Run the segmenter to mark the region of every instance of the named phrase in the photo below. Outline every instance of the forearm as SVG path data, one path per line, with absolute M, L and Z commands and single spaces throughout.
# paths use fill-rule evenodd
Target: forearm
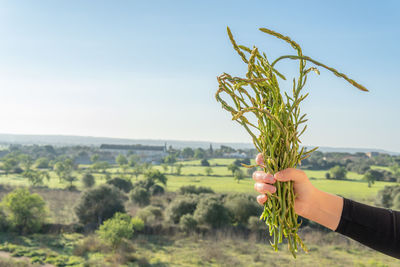
M 313 193 L 314 197 L 311 199 L 313 200 L 305 214 L 298 214 L 308 219 L 318 223 L 334 231 L 336 230 L 341 218 L 342 211 L 343 207 L 343 198 L 329 193 L 324 192 L 320 190 L 316 189 Z

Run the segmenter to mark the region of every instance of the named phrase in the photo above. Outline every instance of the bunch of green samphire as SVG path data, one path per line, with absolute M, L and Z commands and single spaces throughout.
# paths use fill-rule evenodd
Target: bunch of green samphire
M 300 114 L 300 104 L 309 94 L 301 94 L 306 82 L 308 74 L 312 71 L 319 74 L 319 70 L 314 67 L 305 68 L 307 61 L 317 66 L 322 67 L 332 72 L 337 76 L 343 78 L 357 88 L 363 91 L 368 91 L 365 87 L 332 68 L 303 55 L 300 46 L 289 38 L 266 28 L 259 28 L 262 32 L 272 35 L 290 44 L 296 51 L 298 55 L 286 55 L 279 57 L 270 63 L 265 53 L 260 53 L 256 46 L 251 49 L 242 45 L 237 45 L 228 26 L 227 31 L 233 47 L 248 66 L 248 70 L 245 78 L 233 77 L 226 72 L 218 77 L 219 86 L 216 96 L 217 101 L 221 103 L 223 108 L 230 112 L 235 120 L 243 126 L 251 136 L 256 149 L 263 155 L 265 163 L 263 170 L 272 174 L 287 168 L 294 168 L 318 148 L 306 151 L 303 146 L 300 150 L 300 136 L 305 132 L 307 125 L 303 126 L 306 121 L 306 114 Z M 296 196 L 293 189 L 293 181 L 282 182 L 276 181 L 277 192 L 273 194 L 269 194 L 260 219 L 265 221 L 269 228 L 269 232 L 274 241 L 269 243 L 278 251 L 278 244 L 282 242 L 284 236 L 287 240 L 288 248 L 295 258 L 298 245 L 307 253 L 306 247 L 297 233 L 301 223 L 298 222 L 298 217 L 294 210 L 294 200 Z M 284 59 L 299 60 L 299 75 L 297 79 L 293 78 L 293 87 L 291 95 L 281 91 L 277 77 L 287 80 L 275 67 L 277 63 Z M 221 98 L 223 93 L 231 99 L 226 101 Z

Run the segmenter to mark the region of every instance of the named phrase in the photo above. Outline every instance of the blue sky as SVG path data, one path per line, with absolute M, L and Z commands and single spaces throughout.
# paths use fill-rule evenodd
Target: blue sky
M 397 80 L 400 72 L 398 46 L 400 42 L 400 5 L 398 1 L 301 1 L 219 1 L 17 1 L 0 1 L 0 133 L 81 135 L 133 138 L 192 140 L 227 142 L 250 142 L 247 133 L 235 123 L 213 98 L 218 85 L 215 77 L 224 72 L 243 76 L 246 68 L 232 48 L 226 33 L 226 26 L 230 27 L 238 42 L 250 46 L 255 45 L 273 57 L 293 53 L 288 45 L 259 31 L 258 27 L 266 27 L 290 36 L 302 46 L 305 54 L 340 70 L 369 88 L 369 93 L 360 92 L 328 72 L 321 70 L 321 75 L 310 77 L 307 87 L 310 96 L 304 103 L 304 110 L 309 116 L 309 129 L 302 139 L 305 145 L 381 148 L 400 152 L 400 88 Z M 289 77 L 296 66 L 295 62 L 285 62 L 278 66 Z

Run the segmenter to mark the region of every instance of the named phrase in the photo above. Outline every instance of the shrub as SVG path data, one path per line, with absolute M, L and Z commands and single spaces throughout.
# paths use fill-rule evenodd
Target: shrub
M 138 181 L 133 184 L 133 189 L 138 188 L 136 187 L 141 187 L 146 189 L 149 190 L 150 190 L 150 189 L 154 184 L 155 186 L 155 182 L 153 180 L 145 179 L 143 180 Z
M 196 209 L 198 200 L 196 196 L 195 195 L 192 195 L 188 196 L 179 196 L 174 199 L 169 205 L 166 212 L 168 220 L 173 222 L 174 223 L 179 223 L 181 217 L 186 214 L 193 214 Z
M 248 228 L 252 231 L 264 230 L 266 226 L 264 222 L 261 220 L 260 220 L 258 216 L 250 216 L 248 219 Z
M 112 179 L 107 181 L 107 185 L 108 184 L 112 185 L 116 187 L 122 191 L 125 191 L 123 192 L 127 193 L 132 190 L 132 185 L 131 181 L 124 179 L 116 177 Z
M 192 214 L 184 214 L 180 219 L 179 224 L 181 229 L 185 232 L 191 232 L 195 230 L 197 226 L 197 222 Z
M 396 210 L 400 210 L 400 193 L 397 193 L 394 198 L 393 201 L 393 208 Z
M 194 213 L 194 217 L 199 223 L 203 223 L 209 225 L 214 228 L 220 227 L 225 225 L 229 223 L 230 218 L 228 209 L 225 207 L 220 199 L 214 196 L 210 197 L 205 197 L 200 200 Z
M 95 184 L 95 180 L 93 175 L 89 173 L 86 173 L 82 178 L 82 182 L 84 186 L 84 187 L 89 188 L 93 187 Z
M 203 187 L 201 186 L 197 187 L 193 185 L 187 185 L 189 186 L 184 186 L 180 187 L 179 192 L 181 194 L 193 194 L 210 193 L 214 193 L 214 191 L 209 187 Z
M 347 178 L 346 177 L 347 172 L 346 168 L 345 168 L 341 166 L 337 165 L 330 169 L 330 172 L 332 179 L 342 180 Z
M 160 207 L 154 206 L 148 206 L 144 208 L 139 210 L 136 214 L 136 216 L 144 221 L 144 223 L 149 224 L 154 224 L 157 222 L 161 221 L 163 216 L 162 215 L 162 210 Z
M 229 211 L 232 217 L 233 221 L 242 224 L 247 224 L 249 217 L 258 215 L 262 213 L 262 208 L 257 202 L 254 196 L 250 195 L 242 194 L 231 194 L 226 197 L 224 201 L 226 207 Z
M 167 181 L 167 176 L 166 178 L 165 174 L 161 173 L 159 170 L 151 169 L 146 172 L 145 175 L 146 180 L 154 181 L 153 182 L 153 184 L 157 182 L 157 181 L 163 184 L 164 185 L 166 185 Z
M 206 159 L 202 159 L 201 162 L 201 166 L 210 166 L 210 164 L 208 160 Z
M 143 220 L 141 218 L 137 217 L 133 217 L 131 221 L 133 229 L 136 231 L 141 231 L 143 230 L 145 225 Z
M 130 198 L 132 202 L 137 204 L 140 206 L 145 206 L 149 204 L 150 202 L 150 194 L 148 190 L 146 188 L 142 187 L 135 187 L 131 192 L 130 194 Z
M 130 216 L 126 214 L 117 212 L 113 217 L 107 220 L 102 224 L 97 232 L 96 232 L 102 240 L 110 244 L 114 248 L 118 247 L 124 239 L 130 239 L 133 235 L 134 231 Z
M 398 193 L 400 193 L 400 186 L 398 185 L 394 186 L 385 186 L 382 190 L 378 191 L 377 196 L 375 202 L 376 205 L 386 208 L 391 208 L 393 205 L 393 200 Z
M 0 206 L 0 232 L 6 231 L 8 226 L 8 223 L 7 222 L 5 213 L 2 210 Z
M 12 227 L 21 233 L 32 233 L 36 232 L 40 229 L 44 222 L 47 216 L 46 203 L 40 195 L 36 194 L 31 194 L 27 189 L 23 188 L 19 188 L 11 192 L 3 198 L 2 204 L 8 217 Z
M 149 188 L 149 190 L 151 195 L 160 195 L 164 194 L 164 188 L 162 186 L 155 184 L 153 185 Z
M 75 208 L 75 212 L 81 223 L 86 224 L 94 224 L 98 226 L 105 220 L 109 219 L 117 212 L 125 212 L 124 203 L 126 199 L 122 192 L 114 186 L 104 184 L 89 190 L 83 193 L 78 204 Z

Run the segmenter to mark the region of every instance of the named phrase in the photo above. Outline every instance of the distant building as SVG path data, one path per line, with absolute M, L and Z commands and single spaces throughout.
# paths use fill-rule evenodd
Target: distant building
M 365 153 L 369 158 L 375 157 L 379 155 L 379 152 L 369 152 Z
M 242 152 L 241 153 L 239 152 L 234 152 L 230 153 L 225 153 L 224 152 L 223 157 L 228 158 L 243 158 L 243 159 L 248 157 L 246 153 Z
M 160 163 L 164 157 L 168 155 L 166 145 L 162 146 L 151 146 L 138 144 L 136 145 L 128 145 L 106 144 L 102 144 L 99 149 L 105 151 L 112 153 L 115 157 L 120 154 L 126 155 L 137 155 L 143 160 L 141 161 L 156 163 Z

